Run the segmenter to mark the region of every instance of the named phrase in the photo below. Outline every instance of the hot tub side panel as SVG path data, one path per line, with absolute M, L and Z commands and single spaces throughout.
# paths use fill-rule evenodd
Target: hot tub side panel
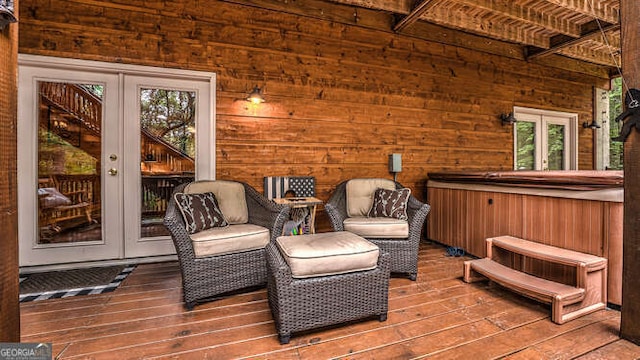
M 467 183 L 459 189 L 450 183 L 445 187 L 428 186 L 427 191 L 431 211 L 427 223 L 427 234 L 428 238 L 446 245 L 461 247 L 468 253 L 478 257 L 486 257 L 485 238 L 503 235 L 510 235 L 550 245 L 608 258 L 608 302 L 621 306 L 622 252 L 622 217 L 623 203 L 617 202 L 569 198 L 544 195 L 522 194 L 517 187 L 502 188 L 498 191 L 472 191 Z M 575 282 L 575 272 L 538 262 L 529 261 L 522 264 L 526 272 L 537 274 L 545 278 L 568 283 Z

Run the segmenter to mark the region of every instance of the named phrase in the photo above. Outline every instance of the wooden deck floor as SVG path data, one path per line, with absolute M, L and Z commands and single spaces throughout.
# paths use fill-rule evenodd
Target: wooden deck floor
M 54 357 L 64 359 L 86 358 L 103 359 L 175 358 L 186 359 L 225 359 L 248 358 L 291 359 L 403 359 L 424 358 L 447 359 L 634 359 L 640 357 L 640 347 L 619 339 L 620 312 L 612 310 L 603 310 L 561 325 L 550 322 L 549 308 L 487 284 L 466 284 L 461 281 L 463 258 L 446 257 L 443 246 L 422 244 L 418 281 L 393 277 L 390 283 L 389 316 L 386 322 L 370 320 L 295 336 L 288 345 L 279 345 L 266 297 L 266 289 L 261 289 L 197 306 L 194 311 L 186 312 L 181 303 L 181 278 L 176 262 L 141 265 L 112 293 L 26 303 L 21 305 L 22 342 L 53 342 Z

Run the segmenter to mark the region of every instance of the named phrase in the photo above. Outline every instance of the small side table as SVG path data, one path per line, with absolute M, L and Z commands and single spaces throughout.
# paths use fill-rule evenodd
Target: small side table
M 305 221 L 308 226 L 308 232 L 303 232 L 303 234 L 315 234 L 315 220 L 316 210 L 318 205 L 322 204 L 321 200 L 314 197 L 292 197 L 290 198 L 274 198 L 273 201 L 278 204 L 291 206 L 289 207 L 294 208 L 305 208 L 305 207 L 309 209 L 309 214 Z

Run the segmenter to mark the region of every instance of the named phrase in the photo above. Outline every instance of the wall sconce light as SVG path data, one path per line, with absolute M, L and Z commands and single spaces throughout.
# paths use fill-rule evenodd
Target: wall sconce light
M 506 125 L 511 125 L 517 122 L 517 119 L 514 117 L 513 112 L 508 113 L 510 114 L 501 114 L 500 117 L 503 126 Z
M 583 128 L 589 128 L 593 130 L 601 128 L 601 126 L 593 119 L 591 123 L 585 122 L 582 124 Z
M 253 89 L 248 95 L 246 99 L 248 101 L 254 104 L 264 103 L 266 101 L 265 100 L 262 94 L 262 90 L 256 85 Z
M 0 0 L 0 31 L 4 29 L 7 24 L 17 22 L 17 19 L 14 14 L 14 0 Z

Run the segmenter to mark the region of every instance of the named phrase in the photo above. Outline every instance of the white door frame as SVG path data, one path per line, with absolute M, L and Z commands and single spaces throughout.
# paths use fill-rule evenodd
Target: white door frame
M 202 129 L 198 129 L 197 136 L 207 140 L 197 140 L 198 152 L 207 155 L 198 157 L 196 165 L 196 179 L 215 179 L 215 85 L 216 77 L 215 73 L 71 59 L 23 54 L 19 54 L 18 129 L 18 138 L 22 140 L 18 144 L 18 224 L 21 266 L 37 266 L 64 263 L 84 263 L 94 261 L 123 259 L 130 256 L 125 252 L 124 215 L 124 176 L 107 176 L 109 168 L 116 168 L 121 175 L 125 169 L 122 161 L 125 149 L 123 141 L 124 107 L 124 80 L 126 76 L 140 76 L 208 82 L 209 95 L 202 114 L 208 121 L 201 121 Z M 103 223 L 103 241 L 60 245 L 52 244 L 37 244 L 37 201 L 35 189 L 37 182 L 37 131 L 35 95 L 37 81 L 65 81 L 79 83 L 102 83 L 108 85 L 105 89 L 105 109 L 119 109 L 112 112 L 105 111 L 104 128 L 118 129 L 113 141 L 102 142 L 102 179 Z M 119 154 L 116 161 L 109 160 L 109 154 Z M 105 206 L 109 198 L 111 206 Z M 132 256 L 145 256 L 143 253 Z

